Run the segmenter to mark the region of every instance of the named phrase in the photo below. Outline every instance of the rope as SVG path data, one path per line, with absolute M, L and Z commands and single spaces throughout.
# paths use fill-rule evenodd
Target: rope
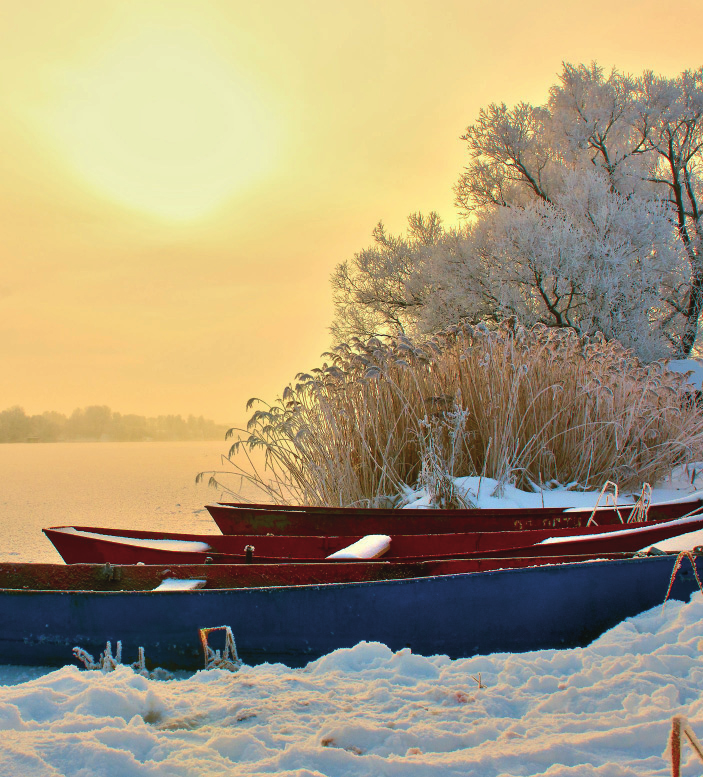
M 682 551 L 677 555 L 672 573 L 670 579 L 668 589 L 664 601 L 663 606 L 665 605 L 670 595 L 676 575 L 681 567 L 684 558 L 688 558 L 692 565 L 696 581 L 701 592 L 703 595 L 703 587 L 697 571 L 693 554 L 689 551 Z

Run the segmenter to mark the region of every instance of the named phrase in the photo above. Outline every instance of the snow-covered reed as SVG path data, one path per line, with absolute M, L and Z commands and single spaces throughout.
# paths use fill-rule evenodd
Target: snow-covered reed
M 578 336 L 573 330 L 538 327 L 527 329 L 508 321 L 497 328 L 458 326 L 419 343 L 404 336 L 386 342 L 353 340 L 324 355 L 328 361 L 286 388 L 280 400 L 253 413 L 245 436 L 233 444 L 228 461 L 239 467 L 235 454 L 263 450 L 266 470 L 248 476 L 274 500 L 333 505 L 385 505 L 415 485 L 432 492 L 435 506 L 462 503 L 451 487 L 452 477 L 477 475 L 524 487 L 557 482 L 587 488 L 600 487 L 607 479 L 632 489 L 657 480 L 682 462 L 703 457 L 703 415 L 686 392 L 682 378 L 658 362 L 646 365 L 615 341 Z M 210 482 L 224 488 L 228 482 L 217 472 Z

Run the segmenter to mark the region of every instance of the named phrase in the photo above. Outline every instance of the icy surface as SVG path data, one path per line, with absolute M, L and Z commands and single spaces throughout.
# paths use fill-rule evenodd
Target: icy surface
M 195 484 L 195 473 L 212 468 L 220 459 L 223 449 L 223 441 L 173 443 L 69 443 L 0 445 L 2 540 L 0 544 L 0 562 L 61 563 L 61 558 L 50 541 L 42 533 L 42 529 L 51 526 L 83 526 L 187 533 L 204 535 L 220 533 L 204 506 L 214 495 L 205 483 Z
M 703 737 L 703 659 L 703 596 L 697 592 L 688 604 L 672 601 L 617 626 L 585 649 L 493 655 L 453 661 L 441 656 L 423 657 L 406 650 L 395 653 L 378 643 L 365 643 L 327 655 L 303 669 L 292 670 L 280 665 L 245 666 L 235 675 L 218 669 L 167 682 L 145 679 L 124 666 L 109 674 L 68 666 L 36 678 L 17 667 L 0 668 L 1 775 L 100 777 L 150 776 L 175 777 L 278 775 L 282 777 L 489 777 L 545 775 L 549 777 L 633 777 L 671 774 L 666 752 L 672 714 L 684 714 Z M 701 768 L 684 744 L 684 775 L 700 775 Z

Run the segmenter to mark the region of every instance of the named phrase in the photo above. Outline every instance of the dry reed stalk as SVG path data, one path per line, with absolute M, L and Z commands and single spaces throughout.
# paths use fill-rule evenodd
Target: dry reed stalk
M 384 505 L 422 479 L 438 483 L 438 502 L 452 499 L 446 480 L 463 475 L 482 475 L 523 487 L 549 482 L 575 483 L 584 488 L 599 487 L 606 480 L 616 480 L 622 488 L 639 488 L 643 482 L 654 482 L 682 462 L 703 457 L 703 415 L 687 397 L 681 376 L 666 370 L 662 363 L 645 365 L 616 342 L 580 337 L 571 330 L 538 326 L 527 330 L 510 321 L 493 330 L 483 327 L 456 327 L 419 344 L 403 336 L 389 342 L 353 340 L 324 355 L 330 362 L 296 379 L 276 404 L 255 412 L 247 427 L 248 436 L 233 444 L 228 461 L 240 451 L 263 449 L 271 480 L 267 481 L 258 473 L 249 477 L 272 501 L 336 505 Z M 212 483 L 222 488 L 223 480 L 214 473 Z

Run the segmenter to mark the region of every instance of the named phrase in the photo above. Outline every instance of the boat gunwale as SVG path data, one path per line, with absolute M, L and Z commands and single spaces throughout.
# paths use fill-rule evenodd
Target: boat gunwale
M 149 589 L 123 589 L 105 590 L 90 588 L 8 588 L 0 586 L 0 595 L 5 594 L 88 594 L 127 595 L 131 596 L 139 594 L 172 596 L 176 594 L 209 594 L 242 591 L 276 591 L 290 589 L 323 589 L 341 587 L 353 588 L 359 586 L 366 587 L 370 585 L 408 583 L 451 578 L 465 578 L 478 575 L 482 576 L 509 573 L 521 573 L 537 570 L 552 570 L 556 567 L 572 567 L 595 563 L 619 563 L 646 562 L 651 559 L 670 558 L 674 563 L 678 555 L 675 551 L 654 554 L 640 555 L 628 553 L 616 553 L 610 558 L 606 555 L 595 557 L 589 556 L 576 560 L 560 561 L 558 556 L 541 558 L 555 558 L 554 563 L 549 563 L 491 569 L 418 576 L 368 580 L 308 583 L 296 583 L 288 585 L 243 586 L 207 587 L 188 590 L 168 591 Z M 46 565 L 75 570 L 79 567 L 104 568 L 106 564 L 90 564 L 62 565 Z M 492 562 L 515 561 L 514 556 L 503 559 L 490 557 L 484 560 Z M 139 565 L 143 569 L 156 568 L 161 569 L 165 565 Z M 132 565 L 110 565 L 115 571 Z M 194 566 L 202 566 L 206 569 L 213 569 L 213 565 L 190 565 L 191 570 Z M 538 557 L 521 557 L 531 561 Z M 482 559 L 467 559 L 474 562 Z M 259 566 L 272 566 L 267 563 Z M 34 566 L 30 562 L 26 566 Z M 380 562 L 373 562 L 376 566 Z

